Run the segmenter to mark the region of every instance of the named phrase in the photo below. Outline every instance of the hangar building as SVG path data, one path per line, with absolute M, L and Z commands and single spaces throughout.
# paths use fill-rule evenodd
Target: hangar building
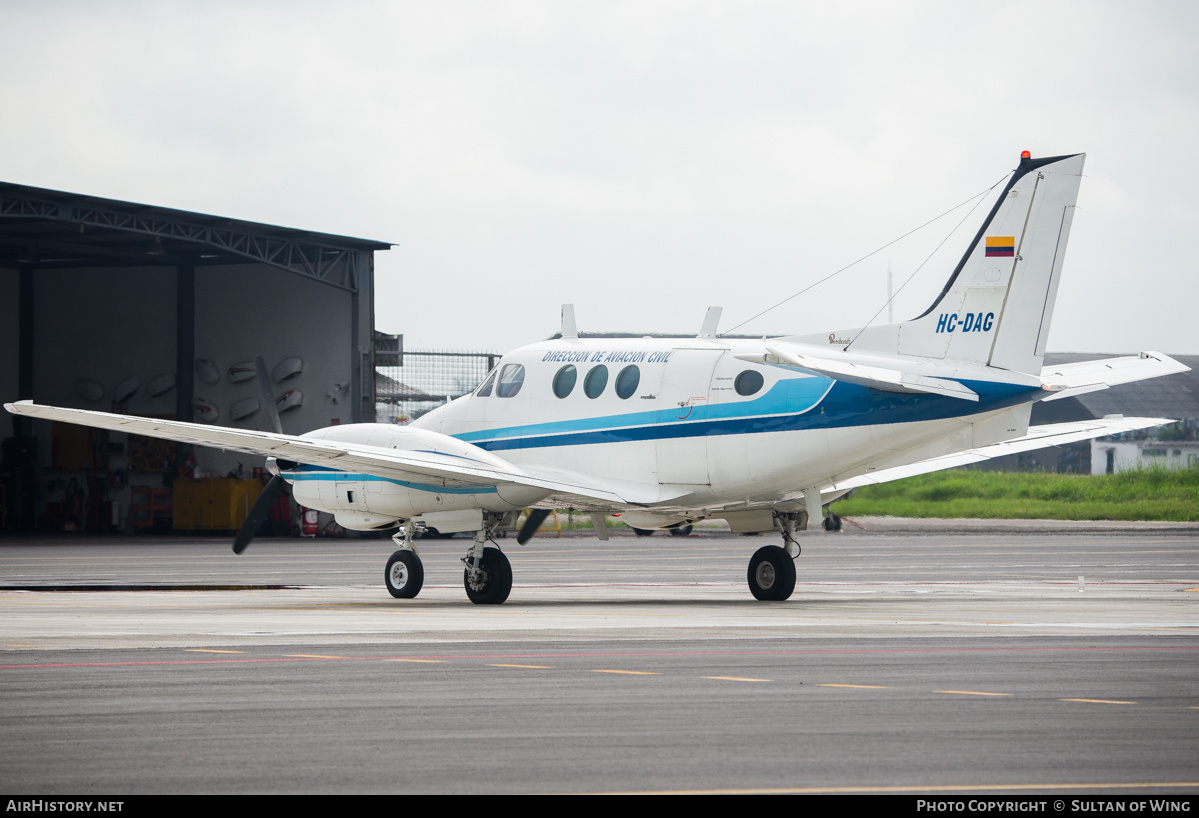
M 261 393 L 254 378 L 239 381 L 231 368 L 262 355 L 271 369 L 282 365 L 291 378 L 272 386 L 276 395 L 291 390 L 291 409 L 281 416 L 285 432 L 297 434 L 327 425 L 374 420 L 373 309 L 374 252 L 390 248 L 389 243 L 325 234 L 0 182 L 0 401 L 30 398 L 39 403 L 187 420 L 215 411 L 215 424 L 267 430 L 272 427 L 265 410 L 240 417 Z M 163 487 L 182 471 L 189 450 L 105 437 L 0 412 L 0 530 L 27 530 L 85 484 L 102 485 L 124 528 L 133 486 Z M 196 449 L 193 470 L 224 476 L 250 457 Z

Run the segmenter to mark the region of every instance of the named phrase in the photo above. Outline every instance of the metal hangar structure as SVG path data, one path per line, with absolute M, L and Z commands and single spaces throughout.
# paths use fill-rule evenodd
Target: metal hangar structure
M 0 398 L 187 420 L 209 418 L 216 424 L 268 430 L 267 412 L 245 413 L 261 393 L 253 379 L 238 380 L 237 366 L 262 355 L 270 368 L 283 366 L 291 377 L 273 387 L 277 395 L 291 389 L 293 408 L 282 416 L 285 432 L 300 433 L 330 424 L 374 421 L 374 254 L 392 244 L 0 182 Z M 0 529 L 30 529 L 63 483 L 107 473 L 108 494 L 128 508 L 127 477 L 162 452 L 139 452 L 119 441 L 85 443 L 38 423 L 0 412 L 0 487 Z M 197 449 L 195 469 L 222 475 L 237 468 L 237 456 Z M 167 462 L 150 465 L 168 481 L 181 464 Z

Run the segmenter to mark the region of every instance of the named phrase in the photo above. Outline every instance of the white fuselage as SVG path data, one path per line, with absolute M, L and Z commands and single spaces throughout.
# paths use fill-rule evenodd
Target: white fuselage
M 786 368 L 741 360 L 734 356 L 762 351 L 760 340 L 645 339 L 552 340 L 527 346 L 506 355 L 479 389 L 421 417 L 408 428 L 369 424 L 321 430 L 318 436 L 412 449 L 408 435 L 421 429 L 461 441 L 461 456 L 500 458 L 501 462 L 581 475 L 618 485 L 627 482 L 673 488 L 661 500 L 633 506 L 663 514 L 663 520 L 704 516 L 721 509 L 745 508 L 794 499 L 806 489 L 833 487 L 836 481 L 874 469 L 985 445 L 1026 433 L 1029 388 L 984 383 L 977 403 L 936 396 L 881 392 Z M 496 512 L 525 507 L 551 494 L 531 488 L 475 490 L 373 479 L 355 486 L 356 474 L 342 480 L 296 481 L 296 500 L 348 516 L 352 510 L 366 515 L 364 525 L 436 511 L 475 508 Z

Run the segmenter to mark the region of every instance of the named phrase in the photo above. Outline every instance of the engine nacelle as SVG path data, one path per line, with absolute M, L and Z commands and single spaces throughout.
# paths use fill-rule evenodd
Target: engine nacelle
M 621 516 L 622 520 L 635 528 L 648 530 L 661 529 L 669 529 L 691 524 L 702 518 L 696 517 L 682 517 L 682 516 L 639 511 L 624 511 Z
M 488 485 L 485 478 L 472 486 L 468 477 L 456 480 L 434 478 L 400 479 L 337 468 L 269 460 L 268 468 L 291 482 L 294 498 L 302 505 L 334 514 L 340 526 L 356 530 L 372 530 L 388 527 L 423 514 L 471 510 L 502 513 L 528 507 L 550 494 L 547 489 L 511 484 L 500 486 Z M 379 449 L 411 452 L 415 455 L 449 455 L 465 464 L 508 471 L 513 468 L 512 464 L 487 451 L 449 436 L 423 429 L 380 424 L 353 424 L 325 428 L 306 434 L 304 438 L 342 442 Z
M 334 513 L 334 519 L 339 526 L 350 530 L 369 531 L 382 530 L 392 528 L 399 524 L 399 519 L 383 515 L 348 512 Z

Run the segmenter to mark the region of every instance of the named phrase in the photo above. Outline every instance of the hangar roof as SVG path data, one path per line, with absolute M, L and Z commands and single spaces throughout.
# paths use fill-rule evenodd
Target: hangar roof
M 357 290 L 361 254 L 391 248 L 391 243 L 314 232 L 129 202 L 0 182 L 0 265 L 19 267 L 175 266 L 180 263 L 204 265 L 258 262 L 282 269 L 343 289 Z

